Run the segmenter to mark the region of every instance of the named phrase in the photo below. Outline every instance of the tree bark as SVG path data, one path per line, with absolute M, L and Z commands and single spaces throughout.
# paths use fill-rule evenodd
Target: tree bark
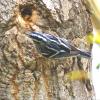
M 82 0 L 29 0 L 22 0 L 18 2 L 13 0 L 1 0 L 0 3 L 0 13 L 1 11 L 0 20 L 0 74 L 0 100 L 74 100 L 92 100 L 94 95 L 93 87 L 92 84 L 91 79 L 77 80 L 71 80 L 66 77 L 66 74 L 72 71 L 77 70 L 85 70 L 86 72 L 90 72 L 91 66 L 91 59 L 82 58 L 78 57 L 74 57 L 58 59 L 47 59 L 38 54 L 37 50 L 35 48 L 34 42 L 31 40 L 24 34 L 27 29 L 26 29 L 20 25 L 21 24 L 17 22 L 17 17 L 15 13 L 18 11 L 20 5 L 33 5 L 38 13 L 39 17 L 39 20 L 31 27 L 35 28 L 35 30 L 44 32 L 52 34 L 68 39 L 72 44 L 81 49 L 90 50 L 91 46 L 86 42 L 86 35 L 87 33 L 92 31 L 92 26 L 89 13 L 88 12 Z

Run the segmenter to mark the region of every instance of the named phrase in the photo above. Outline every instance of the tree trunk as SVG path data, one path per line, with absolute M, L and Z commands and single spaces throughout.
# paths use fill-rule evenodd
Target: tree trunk
M 74 100 L 92 100 L 94 95 L 93 87 L 90 79 L 88 78 L 89 79 L 72 80 L 67 77 L 67 73 L 69 73 L 76 70 L 85 70 L 86 72 L 90 72 L 91 63 L 91 59 L 82 58 L 78 57 L 74 57 L 58 59 L 47 59 L 43 57 L 39 54 L 35 48 L 34 42 L 31 40 L 24 34 L 27 29 L 23 27 L 22 23 L 19 23 L 17 14 L 20 13 L 19 8 L 19 6 L 26 5 L 30 5 L 34 6 L 34 8 L 38 13 L 38 20 L 32 24 L 32 28 L 36 29 L 35 30 L 44 32 L 52 34 L 68 39 L 72 44 L 81 49 L 90 50 L 91 46 L 86 42 L 86 33 L 91 32 L 92 30 L 92 26 L 89 13 L 88 12 L 82 0 L 31 0 L 22 0 L 18 2 L 13 0 L 1 0 L 0 3 L 0 13 L 1 11 L 0 20 L 0 74 L 0 100 Z M 33 21 L 35 20 L 33 17 L 32 23 Z

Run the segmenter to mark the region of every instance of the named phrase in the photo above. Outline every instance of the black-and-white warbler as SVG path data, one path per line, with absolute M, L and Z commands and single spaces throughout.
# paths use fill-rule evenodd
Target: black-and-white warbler
M 65 39 L 52 35 L 44 33 L 35 32 L 32 32 L 28 33 L 28 35 L 34 42 L 39 53 L 41 53 L 44 57 L 51 58 L 59 58 L 63 57 L 76 56 L 80 56 L 88 58 L 92 57 L 91 56 L 90 52 L 85 52 L 73 46 Z

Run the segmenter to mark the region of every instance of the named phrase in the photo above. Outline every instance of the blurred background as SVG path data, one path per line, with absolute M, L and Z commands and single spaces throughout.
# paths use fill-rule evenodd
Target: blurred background
M 90 40 L 88 41 L 91 41 L 91 39 L 93 44 L 92 53 L 93 58 L 92 63 L 92 79 L 94 87 L 96 98 L 96 100 L 100 100 L 100 0 L 88 0 L 86 1 L 87 7 L 88 7 L 91 14 L 91 17 L 93 25 L 93 33 L 91 33 Z

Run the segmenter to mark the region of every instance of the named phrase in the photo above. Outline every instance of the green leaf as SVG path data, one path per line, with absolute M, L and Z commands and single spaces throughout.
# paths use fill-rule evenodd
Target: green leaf
M 100 64 L 98 64 L 96 68 L 99 69 L 100 68 Z

